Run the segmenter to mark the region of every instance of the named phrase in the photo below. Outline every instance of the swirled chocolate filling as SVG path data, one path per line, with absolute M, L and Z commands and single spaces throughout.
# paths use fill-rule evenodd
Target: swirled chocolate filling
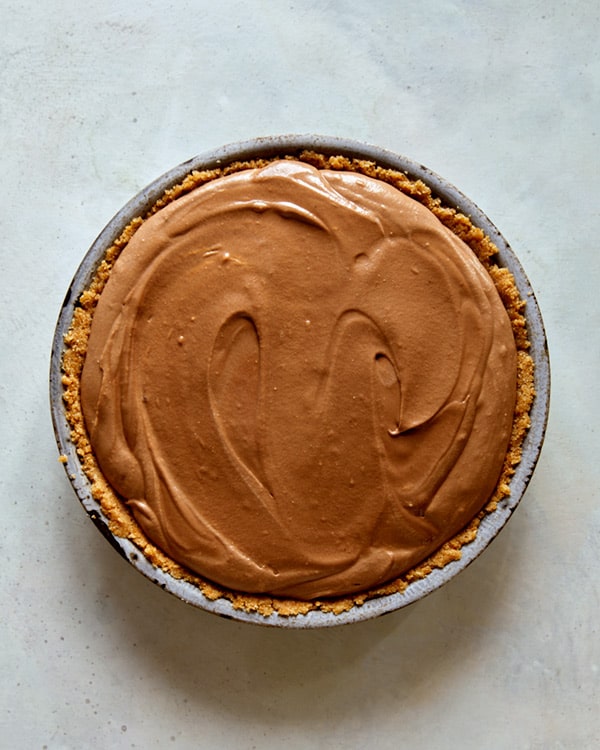
M 142 531 L 164 553 L 195 573 L 232 590 L 309 600 L 365 591 L 401 575 L 458 532 L 485 506 L 498 481 L 510 437 L 516 398 L 517 353 L 510 320 L 490 276 L 471 250 L 424 206 L 383 181 L 352 172 L 321 170 L 291 159 L 221 177 L 191 191 L 146 219 L 117 258 L 95 310 L 81 380 L 81 404 L 93 452 L 107 481 L 126 501 Z

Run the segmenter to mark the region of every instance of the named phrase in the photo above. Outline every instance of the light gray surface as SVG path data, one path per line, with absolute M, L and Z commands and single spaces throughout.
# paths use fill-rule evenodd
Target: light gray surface
M 598 292 L 600 63 L 597 48 L 600 21 L 597 3 L 222 2 L 104 3 L 93 7 L 54 0 L 44 3 L 1 2 L 0 117 L 4 193 L 1 212 L 1 493 L 3 514 L 0 637 L 0 748 L 249 748 L 363 747 L 577 749 L 600 746 L 600 634 L 600 531 L 598 449 Z M 373 142 L 422 162 L 458 186 L 486 212 L 513 246 L 534 286 L 547 328 L 553 369 L 553 400 L 546 444 L 532 484 L 515 516 L 485 555 L 441 591 L 408 609 L 375 621 L 319 632 L 274 631 L 222 620 L 188 607 L 157 589 L 119 558 L 85 517 L 56 458 L 47 402 L 47 372 L 52 333 L 65 291 L 85 251 L 106 222 L 135 192 L 167 169 L 195 154 L 238 139 L 284 132 L 321 132 Z

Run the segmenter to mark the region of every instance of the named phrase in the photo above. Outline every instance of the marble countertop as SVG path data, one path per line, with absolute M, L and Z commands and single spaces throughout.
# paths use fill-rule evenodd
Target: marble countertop
M 1 455 L 0 490 L 3 514 L 0 637 L 0 749 L 177 748 L 388 748 L 485 750 L 584 750 L 600 747 L 600 473 L 598 466 L 600 282 L 599 237 L 600 11 L 596 3 L 530 2 L 281 2 L 107 2 L 89 7 L 67 0 L 39 3 L 1 0 L 0 83 L 3 198 L 0 214 Z M 90 243 L 118 209 L 152 179 L 197 153 L 254 136 L 293 132 L 337 135 L 377 144 L 425 164 L 457 186 L 485 211 L 512 245 L 532 283 L 546 324 L 552 363 L 552 407 L 546 442 L 531 485 L 513 518 L 484 555 L 441 590 L 408 608 L 380 619 L 323 631 L 276 630 L 222 620 L 168 596 L 120 559 L 85 516 L 59 463 L 48 408 L 48 364 L 54 327 L 68 284 Z

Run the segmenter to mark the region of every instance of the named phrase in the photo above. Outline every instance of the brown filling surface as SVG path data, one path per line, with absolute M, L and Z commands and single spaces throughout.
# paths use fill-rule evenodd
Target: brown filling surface
M 111 250 L 75 315 L 64 361 L 66 398 L 80 455 L 116 534 L 130 536 L 151 558 L 174 574 L 193 578 L 208 596 L 227 595 L 244 608 L 294 613 L 318 606 L 337 611 L 373 595 L 403 588 L 407 581 L 451 560 L 475 533 L 481 511 L 508 493 L 507 483 L 518 458 L 532 395 L 532 373 L 520 301 L 509 273 L 490 264 L 494 245 L 464 217 L 438 204 L 425 186 L 368 163 L 304 153 L 300 160 L 235 165 L 229 172 L 196 173 L 164 197 L 147 220 L 134 222 Z

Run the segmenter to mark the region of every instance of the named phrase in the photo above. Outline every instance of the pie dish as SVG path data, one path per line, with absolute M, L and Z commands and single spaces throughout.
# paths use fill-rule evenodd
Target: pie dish
M 220 615 L 257 623 L 284 627 L 316 627 L 359 621 L 408 605 L 440 586 L 461 570 L 485 548 L 505 524 L 524 492 L 540 452 L 548 412 L 549 366 L 542 320 L 530 286 L 514 254 L 490 221 L 468 199 L 429 170 L 403 157 L 357 142 L 316 136 L 282 136 L 225 147 L 176 167 L 143 191 L 120 211 L 103 231 L 83 261 L 66 298 L 56 330 L 51 371 L 51 399 L 54 424 L 62 460 L 84 507 L 115 548 L 143 573 L 184 600 Z M 98 330 L 104 318 L 110 331 L 127 331 L 118 335 L 140 339 L 139 326 L 132 333 L 122 321 L 122 311 L 128 305 L 109 301 L 117 293 L 104 291 L 107 278 L 112 289 L 118 288 L 119 273 L 122 278 L 126 255 L 138 257 L 157 235 L 158 220 L 171 227 L 179 215 L 185 223 L 193 208 L 192 202 L 200 194 L 206 205 L 202 216 L 208 216 L 216 199 L 211 193 L 219 192 L 221 184 L 238 191 L 231 203 L 236 205 L 236 216 L 243 202 L 244 215 L 271 214 L 263 190 L 278 190 L 277 215 L 268 226 L 277 232 L 292 225 L 298 227 L 298 241 L 322 235 L 324 226 L 335 226 L 343 229 L 337 230 L 335 247 L 353 246 L 353 238 L 360 236 L 360 249 L 366 244 L 362 232 L 378 235 L 380 220 L 367 217 L 365 208 L 372 199 L 376 203 L 384 202 L 383 193 L 397 191 L 407 194 L 411 205 L 418 203 L 418 211 L 437 214 L 435 218 L 451 228 L 451 243 L 460 235 L 460 244 L 464 239 L 473 252 L 477 253 L 498 290 L 498 298 L 502 297 L 509 318 L 505 314 L 504 329 L 511 321 L 519 364 L 518 390 L 514 417 L 508 420 L 514 427 L 507 455 L 512 452 L 511 462 L 504 463 L 504 473 L 497 480 L 494 491 L 485 490 L 485 497 L 475 510 L 468 505 L 467 517 L 456 527 L 456 521 L 451 535 L 437 538 L 426 529 L 427 513 L 435 521 L 437 517 L 426 509 L 436 504 L 428 499 L 423 510 L 405 514 L 409 520 L 414 517 L 414 526 L 408 536 L 415 537 L 417 533 L 429 540 L 429 548 L 420 543 L 424 555 L 408 558 L 410 565 L 391 568 L 389 576 L 380 563 L 397 553 L 394 545 L 382 553 L 379 537 L 402 536 L 394 531 L 392 520 L 400 516 L 397 505 L 391 510 L 377 511 L 378 523 L 370 521 L 368 537 L 378 538 L 373 557 L 378 564 L 369 561 L 367 573 L 361 565 L 350 566 L 351 574 L 340 580 L 339 561 L 343 555 L 337 548 L 352 542 L 357 536 L 356 528 L 345 535 L 339 531 L 351 515 L 360 529 L 364 524 L 362 515 L 364 508 L 371 509 L 382 493 L 376 486 L 372 493 L 373 477 L 379 475 L 375 470 L 360 484 L 358 500 L 349 513 L 330 516 L 319 509 L 319 518 L 334 529 L 329 537 L 323 537 L 321 529 L 311 550 L 300 548 L 296 560 L 320 559 L 323 538 L 331 538 L 336 560 L 328 560 L 300 580 L 298 570 L 292 568 L 293 557 L 286 553 L 293 539 L 303 537 L 291 510 L 285 517 L 294 529 L 286 538 L 285 524 L 273 525 L 285 543 L 272 544 L 273 530 L 269 527 L 270 517 L 250 506 L 240 491 L 234 490 L 243 483 L 224 490 L 218 508 L 231 499 L 234 508 L 221 516 L 202 519 L 198 539 L 207 537 L 206 529 L 219 529 L 195 557 L 180 552 L 191 546 L 186 535 L 197 514 L 195 507 L 185 516 L 184 538 L 177 538 L 170 520 L 162 525 L 148 522 L 149 517 L 165 519 L 164 506 L 151 503 L 161 492 L 153 492 L 152 487 L 169 486 L 162 494 L 169 500 L 186 485 L 186 468 L 191 463 L 187 456 L 183 464 L 174 462 L 171 446 L 177 442 L 172 426 L 159 427 L 155 416 L 147 417 L 150 407 L 138 404 L 163 400 L 155 413 L 171 412 L 169 392 L 157 392 L 155 382 L 167 380 L 171 372 L 179 375 L 178 354 L 194 343 L 196 353 L 201 350 L 201 342 L 189 327 L 173 338 L 172 349 L 151 350 L 152 337 L 128 354 L 128 360 L 137 363 L 143 350 L 149 352 L 148 362 L 138 368 L 144 374 L 148 370 L 148 363 L 163 359 L 156 352 L 169 352 L 166 366 L 142 377 L 141 391 L 121 409 L 132 382 L 139 382 L 140 374 L 125 376 L 117 366 L 114 380 L 118 390 L 108 387 L 111 364 L 123 361 L 123 346 L 119 345 L 116 355 L 109 353 L 104 339 L 95 347 L 99 354 L 94 354 L 94 328 L 90 337 L 88 322 L 82 327 L 81 318 L 89 317 Z M 233 254 L 203 237 L 194 236 L 194 242 L 200 242 L 203 251 L 198 255 L 203 280 L 197 289 L 187 266 L 175 276 L 178 286 L 170 286 L 145 318 L 157 325 L 158 311 L 167 307 L 165 300 L 192 294 L 195 300 L 208 288 L 210 294 L 201 304 L 199 315 L 205 314 L 204 327 L 224 313 L 216 309 L 206 312 L 214 299 L 218 301 L 232 290 L 232 279 L 236 282 L 235 304 L 242 304 L 243 313 L 227 317 L 225 327 L 215 324 L 215 333 L 209 336 L 209 354 L 200 363 L 200 370 L 206 370 L 207 416 L 189 425 L 189 435 L 183 435 L 182 444 L 189 444 L 192 433 L 200 445 L 205 443 L 211 430 L 203 432 L 203 426 L 215 421 L 213 432 L 224 446 L 224 458 L 220 467 L 208 465 L 199 485 L 211 488 L 199 505 L 214 502 L 229 470 L 222 468 L 231 464 L 232 455 L 239 466 L 239 474 L 249 476 L 245 480 L 247 486 L 259 485 L 260 494 L 267 486 L 273 491 L 265 494 L 269 498 L 286 496 L 288 507 L 296 509 L 297 501 L 293 493 L 285 494 L 289 484 L 289 467 L 302 450 L 301 446 L 319 443 L 321 453 L 308 452 L 295 473 L 297 485 L 299 476 L 313 472 L 319 480 L 304 488 L 304 496 L 312 495 L 314 484 L 325 485 L 335 476 L 314 507 L 335 505 L 335 489 L 341 481 L 339 477 L 350 477 L 349 468 L 339 469 L 340 461 L 333 453 L 348 456 L 347 463 L 358 464 L 362 461 L 362 453 L 375 455 L 374 466 L 383 452 L 373 448 L 377 435 L 360 443 L 360 435 L 367 435 L 368 418 L 358 426 L 355 439 L 343 437 L 352 431 L 350 418 L 343 430 L 332 421 L 336 440 L 328 443 L 331 450 L 322 452 L 323 443 L 309 433 L 303 436 L 302 416 L 312 411 L 309 401 L 299 412 L 290 411 L 289 397 L 283 407 L 277 405 L 281 398 L 269 392 L 278 388 L 289 392 L 290 383 L 310 380 L 306 369 L 299 376 L 295 371 L 303 349 L 299 343 L 295 348 L 289 343 L 295 341 L 290 326 L 285 327 L 286 294 L 276 296 L 276 323 L 271 325 L 271 330 L 286 331 L 285 340 L 293 355 L 280 371 L 292 371 L 288 378 L 261 375 L 258 381 L 269 391 L 268 399 L 262 391 L 257 398 L 262 410 L 261 423 L 269 423 L 267 432 L 272 437 L 267 450 L 261 437 L 261 466 L 249 447 L 248 435 L 256 432 L 257 415 L 251 418 L 254 400 L 244 402 L 245 378 L 252 384 L 252 362 L 268 363 L 269 328 L 252 300 L 238 303 L 242 288 L 267 287 L 266 278 L 272 279 L 274 271 L 259 278 L 251 274 L 252 259 L 261 252 L 260 244 L 267 226 L 264 222 L 252 255 Z M 368 290 L 390 288 L 391 299 L 411 299 L 411 288 L 418 286 L 416 279 L 410 287 L 398 288 L 397 274 L 373 265 L 371 256 L 361 250 L 353 255 L 352 273 L 361 278 L 360 295 L 333 308 L 344 311 L 334 319 L 347 327 L 342 333 L 333 335 L 345 343 L 341 349 L 345 353 L 363 338 L 375 353 L 373 360 L 381 374 L 374 387 L 377 395 L 391 385 L 396 388 L 396 378 L 411 398 L 390 398 L 388 395 L 366 398 L 363 411 L 368 416 L 373 408 L 371 402 L 384 403 L 385 409 L 396 409 L 399 415 L 385 427 L 386 439 L 393 445 L 410 445 L 417 427 L 428 424 L 429 435 L 439 431 L 439 425 L 455 415 L 456 425 L 450 429 L 459 436 L 465 432 L 469 411 L 475 413 L 474 403 L 484 403 L 486 393 L 501 388 L 495 384 L 506 379 L 500 355 L 488 355 L 486 375 L 481 376 L 487 385 L 464 396 L 457 396 L 456 387 L 444 410 L 431 407 L 431 419 L 417 419 L 410 410 L 418 411 L 418 400 L 426 404 L 429 396 L 420 394 L 419 385 L 426 381 L 433 369 L 432 383 L 444 378 L 439 373 L 453 371 L 451 338 L 454 325 L 447 325 L 447 331 L 436 345 L 435 326 L 430 330 L 422 312 L 419 312 L 420 325 L 427 332 L 428 350 L 438 346 L 438 366 L 421 369 L 410 391 L 410 375 L 398 365 L 401 342 L 395 351 L 396 334 L 407 316 L 406 308 L 393 325 L 381 322 L 391 316 L 381 313 L 382 298 L 378 291 L 377 302 L 381 310 L 367 315 L 361 312 Z M 469 453 L 458 437 L 453 444 L 461 443 L 460 449 L 437 449 L 446 457 L 454 450 L 452 469 L 448 471 L 455 478 L 456 489 L 446 503 L 453 513 L 462 489 L 464 495 L 472 492 L 465 477 L 478 475 L 485 468 L 486 442 L 497 441 L 502 405 L 486 407 L 490 415 L 486 429 L 475 419 L 474 431 L 480 442 Z M 287 269 L 286 283 L 292 284 L 293 292 L 287 296 L 294 300 L 334 298 L 341 288 L 345 295 L 352 284 L 344 278 L 335 288 L 329 283 L 331 261 L 310 278 L 310 288 L 307 286 L 306 258 L 310 256 L 312 244 L 292 258 L 301 258 L 302 271 L 291 279 Z M 241 508 L 248 506 L 248 518 L 252 519 L 249 538 L 255 539 L 264 528 L 264 540 L 255 545 L 250 566 L 259 571 L 261 580 L 254 586 L 253 578 L 242 572 L 249 543 L 247 537 L 239 541 L 237 537 L 233 548 L 245 551 L 236 558 L 228 551 L 219 567 L 219 545 L 223 539 L 223 523 L 228 523 L 227 518 L 245 514 Z M 145 441 L 131 436 L 139 435 L 139 423 L 152 421 L 150 432 L 163 434 L 162 453 L 148 470 L 148 453 L 141 457 L 134 450 L 134 465 L 129 456 L 131 446 Z M 372 256 L 398 258 L 398 237 L 403 231 L 392 222 L 373 246 Z M 277 433 L 286 416 L 293 413 L 297 425 L 298 442 L 294 445 L 293 435 L 289 441 L 293 447 L 277 461 L 273 456 L 284 439 Z M 235 341 L 258 341 L 256 357 L 244 354 L 239 365 L 229 365 L 238 355 L 218 354 L 222 351 L 234 350 Z M 439 278 L 430 298 L 424 296 L 431 283 L 425 284 L 419 294 L 414 294 L 415 305 L 429 308 L 442 306 L 437 302 L 443 295 Z M 339 414 L 351 410 L 342 405 L 349 401 L 335 395 L 335 389 L 326 381 L 325 393 L 334 393 L 330 411 L 339 422 Z M 412 508 L 409 486 L 419 484 L 415 478 L 397 477 L 398 494 Z M 317 327 L 323 304 L 314 314 L 303 309 L 302 321 L 311 332 Z M 209 274 L 221 279 L 223 267 L 233 269 L 224 288 L 209 288 Z M 480 306 L 462 326 L 465 331 L 475 329 L 486 315 Z M 366 183 L 366 194 L 363 193 L 350 213 L 348 205 L 357 189 L 355 178 Z M 429 262 L 432 254 L 429 242 L 421 242 L 421 267 L 437 265 Z M 173 237 L 189 236 L 188 225 L 170 230 L 167 244 L 173 244 Z M 232 237 L 248 236 L 246 225 L 227 224 Z M 143 255 L 137 266 L 133 263 L 133 278 L 144 275 L 148 259 Z M 164 271 L 152 274 L 154 289 L 169 284 Z M 133 479 L 136 475 L 135 460 L 144 467 L 142 489 L 138 489 Z M 315 204 L 314 193 L 325 194 L 330 202 L 326 216 L 320 204 Z M 135 428 L 123 427 L 124 415 L 130 413 L 135 402 Z M 484 334 L 468 336 L 464 331 L 456 341 L 474 340 L 472 352 L 479 351 L 476 343 Z M 130 278 L 125 283 L 126 293 L 119 292 L 125 300 L 137 296 Z M 463 347 L 459 362 L 479 357 L 480 354 L 469 353 L 471 350 Z M 334 383 L 349 380 L 343 368 L 337 368 Z M 165 478 L 174 465 L 178 469 L 170 486 Z M 414 458 L 397 460 L 398 467 L 416 463 Z M 263 415 L 280 411 L 279 424 Z M 234 399 L 230 398 L 231 383 L 240 382 Z M 260 559 L 263 550 L 277 547 L 277 552 Z M 196 450 L 192 455 L 195 475 L 200 454 Z M 231 214 L 230 205 L 220 213 L 219 226 L 223 225 L 222 216 Z M 466 305 L 461 292 L 461 310 L 472 308 L 472 300 Z M 358 369 L 361 359 L 356 353 L 351 370 Z M 496 347 L 505 357 L 506 339 Z M 206 452 L 215 456 L 219 452 L 211 443 Z M 417 348 L 418 359 L 427 361 L 427 354 Z M 282 474 L 284 489 L 273 490 Z M 185 411 L 173 412 L 180 425 Z M 241 412 L 233 410 L 232 403 L 242 401 Z M 171 393 L 180 390 L 177 383 L 170 382 Z M 263 572 L 276 570 L 268 582 Z M 317 263 L 324 253 L 320 250 L 311 263 Z M 265 267 L 271 269 L 271 255 L 266 256 Z M 350 453 L 353 445 L 362 445 L 358 453 Z M 116 318 L 102 310 L 117 309 Z M 197 507 L 197 493 L 188 491 Z M 391 216 L 401 211 L 394 202 Z M 294 192 L 283 194 L 294 181 Z M 336 241 L 346 231 L 345 244 Z M 499 471 L 497 458 L 490 471 Z M 470 297 L 482 298 L 477 288 Z M 135 307 L 135 320 L 140 319 L 139 307 Z M 382 484 L 389 488 L 391 473 Z M 417 437 L 418 446 L 424 445 L 425 438 Z M 499 444 L 503 453 L 507 451 L 506 442 Z M 204 227 L 211 223 L 206 218 L 199 223 Z M 350 397 L 362 399 L 362 390 Z M 91 405 L 100 405 L 93 417 Z M 194 568 L 195 560 L 207 570 Z M 84 418 L 80 401 L 88 409 Z M 279 516 L 282 505 L 270 515 Z M 386 524 L 392 528 L 391 534 L 381 530 L 386 528 Z M 352 549 L 348 554 L 350 559 L 357 559 Z M 113 467 L 112 455 L 120 456 Z M 317 464 L 326 466 L 319 475 Z M 411 269 L 416 275 L 419 270 L 414 263 Z M 259 170 L 246 180 L 251 169 Z M 362 552 L 358 563 L 369 556 Z M 411 224 L 411 237 L 418 232 Z M 194 414 L 203 403 L 194 404 Z M 278 355 L 286 348 L 279 343 Z M 442 483 L 445 488 L 450 483 L 445 477 Z M 481 278 L 480 269 L 475 269 L 475 276 Z M 286 315 L 298 318 L 298 311 Z M 210 484 L 210 472 L 217 478 Z M 474 376 L 464 375 L 471 384 Z M 356 471 L 349 482 L 354 486 Z M 341 496 L 345 503 L 349 491 Z M 227 382 L 225 390 L 218 383 Z M 168 268 L 175 267 L 170 258 Z M 510 482 L 510 495 L 505 485 Z M 397 455 L 404 456 L 402 447 Z M 427 394 L 435 390 L 428 386 Z M 349 188 L 347 177 L 353 181 Z M 361 540 L 357 546 L 366 547 Z M 324 408 L 320 414 L 330 413 Z M 144 282 L 144 295 L 148 285 Z

